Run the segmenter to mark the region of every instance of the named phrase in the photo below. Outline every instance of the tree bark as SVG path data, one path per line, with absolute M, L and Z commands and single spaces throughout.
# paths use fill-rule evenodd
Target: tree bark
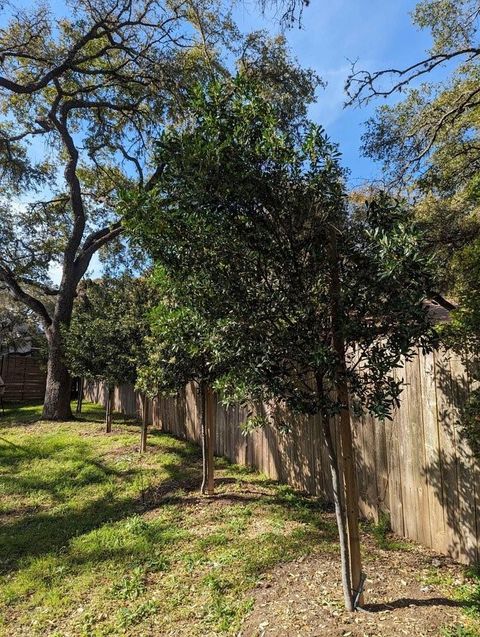
M 107 399 L 106 410 L 105 423 L 106 427 L 105 430 L 107 434 L 112 432 L 112 406 L 113 400 L 114 388 L 109 386 L 108 388 Z
M 42 417 L 45 420 L 65 421 L 73 419 L 70 402 L 71 398 L 71 386 L 72 380 L 64 361 L 64 355 L 61 331 L 59 323 L 53 322 L 46 332 L 48 347 L 48 355 L 46 387 Z
M 329 234 L 329 256 L 330 278 L 329 294 L 330 299 L 332 342 L 337 358 L 337 366 L 335 376 L 337 399 L 340 405 L 340 447 L 341 463 L 337 462 L 343 477 L 343 490 L 345 502 L 349 548 L 350 573 L 351 585 L 350 596 L 357 605 L 363 603 L 362 589 L 363 579 L 361 560 L 358 511 L 358 493 L 351 426 L 349 399 L 345 358 L 344 320 L 337 239 L 337 230 L 332 227 Z
M 352 586 L 350 568 L 349 540 L 347 526 L 347 517 L 345 507 L 343 482 L 339 468 L 338 460 L 331 433 L 330 424 L 328 416 L 322 416 L 324 436 L 328 453 L 332 482 L 335 509 L 339 539 L 341 559 L 341 567 L 342 585 L 344 594 L 345 608 L 351 613 L 354 609 L 354 601 L 352 593 Z
M 79 380 L 78 389 L 78 393 L 76 409 L 76 413 L 79 414 L 82 412 L 83 399 L 84 385 L 84 379 L 82 376 Z
M 204 381 L 200 381 L 200 400 L 201 406 L 200 413 L 201 435 L 202 461 L 202 474 L 201 493 L 206 496 L 207 490 L 207 481 L 208 477 L 207 473 L 207 443 L 206 420 L 206 385 Z
M 148 423 L 147 419 L 148 413 L 148 400 L 146 394 L 144 394 L 142 400 L 142 427 L 141 431 L 140 452 L 145 454 L 147 447 Z

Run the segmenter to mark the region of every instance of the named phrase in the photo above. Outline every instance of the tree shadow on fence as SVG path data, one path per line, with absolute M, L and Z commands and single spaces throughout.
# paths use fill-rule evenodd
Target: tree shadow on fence
M 480 503 L 478 489 L 479 466 L 472 453 L 464 434 L 461 420 L 462 412 L 467 402 L 470 391 L 470 381 L 457 355 L 451 352 L 441 352 L 436 356 L 435 375 L 437 394 L 437 408 L 439 432 L 439 438 L 436 458 L 425 465 L 423 474 L 443 510 L 444 530 L 449 539 L 447 549 L 448 553 L 455 559 L 472 563 L 478 562 L 478 539 L 479 531 L 477 517 L 480 513 Z

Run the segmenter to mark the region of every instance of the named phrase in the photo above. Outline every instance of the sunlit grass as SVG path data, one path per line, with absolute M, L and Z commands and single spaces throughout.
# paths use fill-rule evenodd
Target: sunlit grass
M 218 498 L 211 500 L 198 497 L 201 465 L 198 447 L 155 432 L 150 436 L 148 454 L 138 454 L 139 424 L 116 416 L 112 435 L 103 434 L 103 412 L 100 407 L 87 404 L 80 420 L 60 424 L 39 422 L 40 407 L 34 405 L 8 410 L 0 424 L 0 520 L 0 608 L 2 613 L 0 635 L 23 635 L 99 637 L 110 635 L 158 635 L 174 629 L 184 636 L 234 634 L 252 603 L 251 591 L 264 571 L 277 563 L 290 560 L 318 549 L 333 549 L 336 536 L 331 520 L 323 518 L 315 500 L 303 498 L 287 487 L 278 485 L 257 473 L 217 460 Z

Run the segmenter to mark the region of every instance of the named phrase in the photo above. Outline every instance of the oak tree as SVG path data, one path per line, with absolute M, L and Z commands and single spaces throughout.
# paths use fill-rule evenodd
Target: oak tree
M 71 417 L 70 402 L 71 380 L 65 363 L 62 330 L 68 327 L 78 286 L 94 256 L 119 240 L 123 227 L 115 206 L 120 189 L 128 187 L 149 190 L 162 167 L 151 168 L 151 141 L 167 120 L 180 112 L 184 87 L 218 66 L 218 51 L 228 39 L 237 35 L 230 19 L 214 0 L 166 2 L 159 0 L 81 0 L 54 8 L 41 3 L 22 11 L 4 7 L 5 26 L 0 29 L 0 156 L 2 192 L 0 227 L 0 280 L 16 300 L 36 314 L 45 332 L 48 345 L 47 387 L 42 417 L 61 420 Z M 53 286 L 49 274 L 53 264 L 59 271 L 59 284 Z
M 363 150 L 366 155 L 380 162 L 389 185 L 402 190 L 415 204 L 417 217 L 429 236 L 429 250 L 437 254 L 438 265 L 437 276 L 439 290 L 455 301 L 458 266 L 462 260 L 461 252 L 477 242 L 480 234 L 478 171 L 480 163 L 478 124 L 480 112 L 480 3 L 476 0 L 423 0 L 417 4 L 413 13 L 414 25 L 431 32 L 433 44 L 423 59 L 414 61 L 406 67 L 388 68 L 376 71 L 353 70 L 347 82 L 348 104 L 362 105 L 388 98 L 386 104 L 378 106 L 375 116 L 368 121 L 363 139 Z M 447 309 L 453 309 L 455 305 L 438 298 Z M 472 295 L 479 294 L 477 285 L 470 290 Z M 451 258 L 458 259 L 455 266 Z

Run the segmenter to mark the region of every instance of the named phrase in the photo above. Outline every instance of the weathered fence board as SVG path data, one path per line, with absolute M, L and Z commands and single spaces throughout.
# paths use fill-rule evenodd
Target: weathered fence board
M 26 402 L 38 400 L 43 400 L 45 392 L 46 380 L 46 372 L 44 363 L 35 356 L 15 354 L 13 353 L 0 356 L 0 374 L 5 384 L 5 393 L 3 398 L 5 402 Z
M 393 421 L 382 423 L 367 415 L 354 421 L 355 450 L 359 485 L 359 504 L 363 515 L 377 519 L 382 511 L 390 515 L 392 528 L 398 534 L 413 539 L 466 563 L 476 562 L 479 558 L 480 534 L 480 469 L 459 432 L 458 413 L 469 392 L 468 377 L 457 356 L 445 350 L 425 355 L 421 353 L 396 372 L 407 384 L 400 406 L 393 415 Z M 245 410 L 239 407 L 225 408 L 216 401 L 216 453 L 238 463 L 255 467 L 269 476 L 326 499 L 331 498 L 331 482 L 320 417 L 299 420 L 288 435 L 272 424 L 243 436 L 239 426 L 247 417 Z M 174 398 L 157 400 L 149 406 L 149 421 L 168 432 L 198 442 L 200 438 L 198 393 L 192 385 Z M 141 416 L 141 400 L 131 387 L 123 386 L 115 392 L 115 409 L 127 414 Z M 98 386 L 88 388 L 88 398 L 104 402 L 104 391 Z

